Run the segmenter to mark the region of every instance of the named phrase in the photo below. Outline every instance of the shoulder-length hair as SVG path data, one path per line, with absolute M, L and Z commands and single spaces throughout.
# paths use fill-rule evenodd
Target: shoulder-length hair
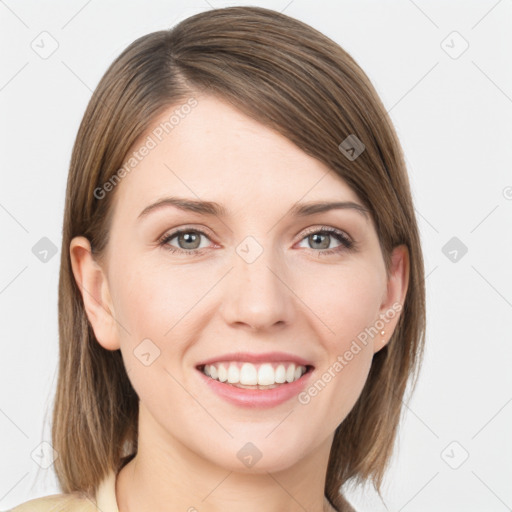
M 119 350 L 109 351 L 99 345 L 86 315 L 80 290 L 73 277 L 69 249 L 73 236 L 87 236 L 97 258 L 101 259 L 107 245 L 115 190 L 103 196 L 97 193 L 105 183 L 112 182 L 134 143 L 147 131 L 154 119 L 171 106 L 184 103 L 196 93 L 212 94 L 228 101 L 245 114 L 284 135 L 297 146 L 335 171 L 355 192 L 371 213 L 389 276 L 391 251 L 398 245 L 405 244 L 409 250 L 410 268 L 408 288 L 399 322 L 388 344 L 374 355 L 369 377 L 355 406 L 335 431 L 327 470 L 325 495 L 339 510 L 344 502 L 339 488 L 352 477 L 355 484 L 371 480 L 379 493 L 392 452 L 402 409 L 402 399 L 411 376 L 415 388 L 423 352 L 425 332 L 425 297 L 423 258 L 407 172 L 400 144 L 388 115 L 368 77 L 345 50 L 329 38 L 304 23 L 272 10 L 255 7 L 233 7 L 210 10 L 187 18 L 169 30 L 156 31 L 137 39 L 111 64 L 95 90 L 84 114 L 72 153 L 66 192 L 59 284 L 59 368 L 52 429 L 53 444 L 59 455 L 55 462 L 55 470 L 63 493 L 79 492 L 91 496 L 110 470 L 118 471 L 137 451 L 138 397 L 129 380 Z M 355 160 L 339 149 L 340 143 L 353 134 L 366 146 Z

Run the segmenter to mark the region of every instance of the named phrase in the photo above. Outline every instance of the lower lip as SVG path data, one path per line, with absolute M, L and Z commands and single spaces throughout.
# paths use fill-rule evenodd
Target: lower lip
M 205 383 L 209 386 L 212 391 L 228 402 L 241 407 L 258 408 L 268 408 L 277 406 L 289 400 L 299 394 L 305 387 L 312 373 L 311 369 L 297 380 L 291 383 L 283 384 L 275 388 L 262 390 L 238 388 L 229 384 L 221 382 L 205 375 L 201 370 L 197 370 Z

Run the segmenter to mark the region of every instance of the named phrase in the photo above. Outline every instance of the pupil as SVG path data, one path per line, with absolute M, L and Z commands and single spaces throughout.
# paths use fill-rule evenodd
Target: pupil
M 319 248 L 327 248 L 329 244 L 328 241 L 326 246 L 325 242 L 327 241 L 327 236 L 325 235 L 315 234 L 310 236 L 313 238 L 313 243 L 322 243 L 318 241 L 317 237 L 324 237 L 324 242 L 322 247 Z
M 197 240 L 193 240 L 199 238 L 197 235 L 197 234 L 186 233 L 181 236 L 185 239 L 185 244 L 192 244 L 195 242 L 193 241 L 197 242 Z M 189 248 L 198 248 L 196 247 L 186 247 Z

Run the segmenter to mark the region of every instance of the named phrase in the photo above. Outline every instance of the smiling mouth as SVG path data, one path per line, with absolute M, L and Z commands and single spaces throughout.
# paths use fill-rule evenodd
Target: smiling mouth
M 314 369 L 312 365 L 299 365 L 293 362 L 286 362 L 255 364 L 245 362 L 231 361 L 196 366 L 196 368 L 211 379 L 230 386 L 242 389 L 261 390 L 267 390 L 286 385 L 295 382 Z

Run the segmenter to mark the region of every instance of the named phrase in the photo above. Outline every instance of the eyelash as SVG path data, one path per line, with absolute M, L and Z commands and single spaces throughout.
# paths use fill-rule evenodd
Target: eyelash
M 323 226 L 319 229 L 315 229 L 306 233 L 300 241 L 313 234 L 327 234 L 338 240 L 341 244 L 340 246 L 332 249 L 327 249 L 321 250 L 309 249 L 318 253 L 318 256 L 325 255 L 330 255 L 338 253 L 344 250 L 355 250 L 357 245 L 342 232 L 334 228 Z M 188 229 L 180 229 L 168 234 L 165 234 L 159 241 L 159 246 L 161 246 L 172 253 L 182 253 L 190 256 L 201 255 L 207 248 L 187 250 L 177 248 L 169 245 L 170 241 L 177 236 L 184 233 L 197 233 L 209 238 L 207 234 L 201 230 L 197 229 Z

